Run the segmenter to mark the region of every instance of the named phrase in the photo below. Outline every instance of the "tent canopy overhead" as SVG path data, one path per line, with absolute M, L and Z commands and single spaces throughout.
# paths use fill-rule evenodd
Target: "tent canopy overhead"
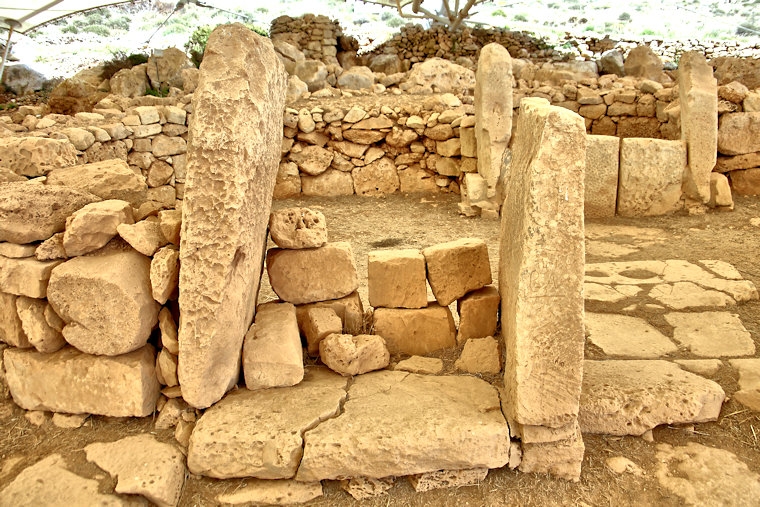
M 134 3 L 134 1 L 109 1 L 73 0 L 0 0 L 0 28 L 13 28 L 14 32 L 26 33 L 38 27 L 54 20 L 80 12 L 100 7 L 126 3 Z

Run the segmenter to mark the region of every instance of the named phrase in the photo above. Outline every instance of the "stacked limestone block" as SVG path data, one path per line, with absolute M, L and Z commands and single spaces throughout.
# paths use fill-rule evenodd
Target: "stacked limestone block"
M 496 373 L 501 369 L 498 346 L 493 338 L 496 329 L 499 295 L 495 288 L 490 286 L 491 272 L 486 244 L 480 239 L 463 239 L 430 247 L 423 250 L 383 250 L 370 252 L 368 256 L 368 285 L 370 306 L 374 307 L 373 318 L 374 331 L 384 337 L 392 354 L 423 355 L 464 344 L 469 338 L 492 338 L 486 345 L 495 357 Z M 449 305 L 457 301 L 460 317 L 460 329 L 458 334 Z M 435 301 L 428 301 L 426 283 L 430 284 Z M 474 342 L 473 347 L 478 348 L 483 344 Z M 492 360 L 488 369 L 493 370 Z
M 149 191 L 144 177 L 131 170 L 124 161 L 116 159 L 74 166 L 76 150 L 69 141 L 42 139 L 9 156 L 23 181 L 0 183 L 0 245 L 2 320 L 0 339 L 11 346 L 4 351 L 4 364 L 13 400 L 25 409 L 118 416 L 147 416 L 155 410 L 159 397 L 160 384 L 176 386 L 176 348 L 166 344 L 155 353 L 160 341 L 152 335 L 162 306 L 176 299 L 179 216 L 175 210 L 153 210 L 151 215 L 141 216 Z M 174 321 L 165 307 L 161 321 L 161 332 Z M 54 148 L 60 156 L 48 156 Z
M 320 212 L 304 208 L 288 208 L 273 212 L 270 221 L 271 240 L 279 247 L 270 249 L 267 254 L 267 267 L 271 286 L 284 303 L 270 303 L 265 306 L 287 307 L 287 318 L 280 319 L 280 327 L 287 319 L 288 331 L 278 333 L 278 343 L 284 348 L 284 335 L 292 345 L 292 362 L 302 364 L 299 329 L 304 339 L 308 356 L 321 358 L 322 362 L 335 371 L 344 375 L 356 375 L 388 366 L 389 354 L 384 341 L 380 336 L 363 334 L 363 309 L 358 293 L 358 279 L 352 251 L 349 243 L 328 243 L 327 238 L 326 220 Z M 254 357 L 262 358 L 264 354 L 246 353 L 244 355 L 244 368 L 247 380 L 250 371 L 263 368 L 253 366 Z M 259 328 L 258 318 L 252 329 Z M 246 348 L 250 340 L 246 337 Z

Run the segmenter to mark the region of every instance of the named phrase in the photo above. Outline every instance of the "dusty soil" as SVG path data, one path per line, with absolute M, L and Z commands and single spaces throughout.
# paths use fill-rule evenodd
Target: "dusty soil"
M 655 476 L 657 443 L 680 445 L 695 442 L 732 451 L 756 473 L 760 473 L 760 414 L 748 411 L 729 397 L 737 390 L 737 376 L 726 363 L 713 379 L 720 383 L 729 396 L 717 422 L 684 427 L 658 427 L 653 431 L 654 443 L 641 438 L 584 435 L 586 451 L 580 483 L 570 483 L 541 475 L 525 474 L 506 469 L 492 470 L 480 486 L 415 493 L 407 481 L 399 479 L 389 494 L 361 503 L 354 500 L 339 488 L 338 483 L 326 482 L 325 496 L 310 503 L 319 506 L 380 505 L 438 506 L 587 505 L 682 505 L 682 500 L 660 487 Z M 457 195 L 423 196 L 396 195 L 380 198 L 299 199 L 275 202 L 275 207 L 306 206 L 322 211 L 327 218 L 330 241 L 351 241 L 362 281 L 360 292 L 366 304 L 366 252 L 379 248 L 419 248 L 463 237 L 480 237 L 487 241 L 495 278 L 497 273 L 499 225 L 497 221 L 463 218 L 456 213 Z M 680 259 L 688 260 L 715 259 L 731 263 L 748 279 L 760 287 L 760 228 L 750 224 L 750 219 L 760 217 L 760 198 L 736 198 L 736 211 L 695 216 L 682 215 L 656 218 L 588 220 L 586 233 L 595 233 L 608 243 L 641 248 L 619 259 L 612 259 L 589 251 L 586 261 Z M 154 430 L 151 419 L 120 419 L 92 416 L 81 429 L 69 430 L 57 429 L 48 419 L 39 429 L 28 422 L 23 411 L 7 399 L 0 402 L 0 490 L 25 467 L 54 452 L 63 453 L 76 473 L 84 476 L 101 478 L 102 491 L 112 490 L 114 482 L 96 467 L 85 461 L 83 447 L 91 442 L 116 440 L 138 432 L 151 432 L 161 440 L 173 441 L 173 430 Z M 189 476 L 180 504 L 184 506 L 214 505 L 216 494 L 235 490 L 245 484 L 244 480 L 222 481 Z M 760 302 L 755 301 L 730 309 L 739 314 L 760 351 Z M 646 474 L 638 478 L 632 474 L 616 475 L 605 466 L 605 460 L 613 456 L 626 456 L 644 469 Z M 630 239 L 630 235 L 613 233 L 629 227 L 655 229 L 656 241 Z M 260 301 L 275 297 L 264 283 Z M 455 353 L 447 353 L 444 357 L 449 368 Z

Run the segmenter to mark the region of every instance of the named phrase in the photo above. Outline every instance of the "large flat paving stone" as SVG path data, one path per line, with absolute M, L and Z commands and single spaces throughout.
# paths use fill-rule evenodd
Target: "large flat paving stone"
M 747 356 L 755 354 L 755 347 L 751 335 L 745 328 L 738 315 L 724 312 L 679 313 L 673 312 L 664 315 L 667 322 L 674 327 L 674 339 L 688 348 L 694 354 L 701 357 L 717 357 Z
M 322 368 L 309 368 L 302 383 L 295 386 L 252 391 L 242 389 L 231 393 L 205 412 L 198 421 L 190 438 L 188 453 L 188 467 L 192 473 L 218 478 L 253 477 L 263 479 L 290 479 L 295 475 L 303 450 L 303 433 L 338 413 L 341 401 L 345 398 L 347 379 Z
M 304 435 L 304 454 L 296 479 L 302 481 L 359 477 L 377 478 L 415 474 L 448 469 L 499 468 L 509 461 L 509 429 L 500 408 L 499 396 L 495 388 L 478 378 L 459 376 L 425 376 L 397 371 L 382 371 L 356 377 L 340 416 L 324 422 Z
M 612 314 L 603 314 L 587 312 L 585 316 L 587 339 L 602 350 L 607 356 L 630 357 L 645 359 L 653 359 L 677 351 L 676 345 L 666 336 L 642 319 L 624 315 Z
M 579 422 L 584 433 L 592 433 L 618 435 L 640 435 L 661 424 L 680 424 L 712 421 L 717 419 L 725 396 L 723 389 L 715 382 L 682 370 L 675 363 L 659 360 L 621 360 L 593 361 L 587 360 L 584 364 L 583 386 L 580 404 Z

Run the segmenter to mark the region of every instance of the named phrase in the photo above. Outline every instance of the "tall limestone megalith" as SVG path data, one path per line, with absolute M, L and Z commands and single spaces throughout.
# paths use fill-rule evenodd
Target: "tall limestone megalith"
M 287 76 L 270 40 L 257 35 L 241 23 L 216 27 L 209 38 L 193 102 L 193 119 L 190 126 L 180 248 L 180 278 L 179 379 L 184 400 L 198 408 L 205 408 L 216 402 L 238 381 L 243 339 L 253 319 L 262 268 L 271 203 L 280 154 Z
M 482 48 L 478 63 L 474 96 L 475 114 L 475 133 L 477 141 L 478 172 L 488 183 L 488 197 L 494 197 L 496 190 L 496 185 L 500 174 L 502 156 L 509 143 L 511 137 L 513 104 L 512 93 L 512 62 L 509 52 L 499 43 L 491 43 Z
M 718 138 L 718 112 L 717 81 L 713 76 L 713 69 L 701 52 L 691 51 L 683 54 L 679 62 L 678 80 L 681 109 L 681 139 L 687 143 L 688 165 L 684 174 L 683 189 L 686 196 L 698 202 L 706 204 L 710 199 L 710 175 L 716 163 Z
M 506 350 L 504 411 L 512 427 L 523 440 L 524 471 L 548 472 L 565 478 L 577 480 L 583 455 L 583 444 L 577 429 L 584 347 L 584 174 L 586 163 L 586 137 L 584 119 L 569 110 L 550 105 L 545 99 L 530 98 L 522 100 L 512 152 L 512 159 L 506 177 L 506 198 L 503 205 L 501 226 L 499 287 L 501 295 L 501 322 Z

